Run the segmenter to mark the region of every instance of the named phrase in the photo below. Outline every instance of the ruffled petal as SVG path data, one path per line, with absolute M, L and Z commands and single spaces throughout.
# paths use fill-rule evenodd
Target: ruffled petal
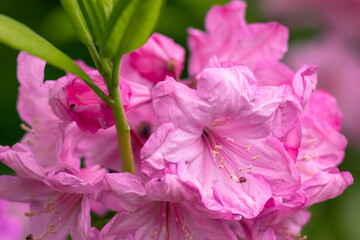
M 209 117 L 209 105 L 201 99 L 199 97 L 196 91 L 182 84 L 177 82 L 172 77 L 168 77 L 165 81 L 158 83 L 152 92 L 153 100 L 153 106 L 160 123 L 172 122 L 177 127 L 190 132 L 199 133 L 203 127 L 207 125 L 210 121 Z
M 55 175 L 51 176 L 48 177 L 46 182 L 57 191 L 69 193 L 90 193 L 92 189 L 92 188 L 89 183 L 86 182 L 74 175 L 64 172 L 60 172 Z
M 52 119 L 56 118 L 48 104 L 48 96 L 50 87 L 54 84 L 54 81 L 48 81 L 44 83 L 44 71 L 46 62 L 25 52 L 21 52 L 18 57 L 17 75 L 20 85 L 19 90 L 19 94 L 17 104 L 17 109 L 20 116 L 27 124 L 31 125 L 33 120 L 37 118 L 44 119 Z
M 44 180 L 45 176 L 44 170 L 38 164 L 33 154 L 29 148 L 23 144 L 17 143 L 11 148 L 7 146 L 5 147 L 0 146 L 0 161 L 1 161 L 17 172 L 17 174 L 25 178 L 40 180 Z
M 339 132 L 341 127 L 342 120 L 342 116 L 336 103 L 336 100 L 326 92 L 317 90 L 311 97 L 309 102 L 306 107 L 300 121 L 302 128 L 302 140 L 297 163 L 302 169 L 307 169 L 316 173 L 317 171 L 331 167 L 335 167 L 342 162 L 347 142 L 346 138 Z M 305 171 L 301 171 L 303 179 L 309 178 Z
M 221 62 L 215 57 L 210 60 L 210 61 L 206 68 L 201 73 L 197 87 L 199 96 L 209 104 L 212 108 L 212 115 L 213 119 L 226 115 L 234 115 L 251 106 L 250 102 L 254 93 L 256 81 L 251 71 L 247 67 L 230 62 Z
M 348 172 L 341 172 L 336 168 L 329 168 L 329 169 L 322 171 L 318 173 L 313 177 L 307 180 L 302 183 L 302 188 L 306 194 L 309 200 L 306 206 L 310 206 L 315 203 L 321 202 L 335 197 L 341 194 L 349 185 L 353 184 L 353 179 L 352 175 Z
M 309 100 L 312 94 L 315 89 L 317 82 L 317 73 L 318 67 L 316 66 L 312 66 L 304 65 L 296 72 L 294 77 L 293 80 L 293 84 L 292 84 L 295 94 L 297 95 L 301 102 L 303 106 L 305 106 Z
M 97 200 L 113 210 L 117 210 L 126 209 L 129 211 L 134 211 L 148 203 L 147 196 L 146 192 L 140 177 L 134 175 L 129 173 L 117 173 L 112 174 L 106 174 L 100 182 L 96 186 Z
M 203 145 L 199 134 L 194 134 L 184 131 L 181 129 L 176 129 L 174 125 L 170 123 L 166 124 L 162 124 L 158 129 L 149 139 L 144 146 L 141 151 L 141 168 L 144 173 L 148 175 L 152 175 L 158 171 L 163 170 L 166 166 L 167 163 L 176 163 L 183 159 L 190 160 L 195 158 L 202 153 Z
M 244 15 L 246 4 L 239 1 L 232 1 L 223 7 L 219 6 L 213 7 L 209 12 L 206 19 L 206 29 L 208 33 L 204 33 L 197 30 L 190 29 L 188 42 L 191 53 L 189 67 L 191 76 L 199 73 L 205 66 L 211 57 L 216 56 L 222 61 L 232 61 L 243 64 L 251 68 L 253 68 L 257 61 L 261 61 L 265 59 L 274 61 L 278 61 L 284 54 L 287 50 L 288 30 L 280 24 L 271 22 L 266 24 L 254 24 L 246 25 Z
M 183 184 L 178 177 L 174 174 L 165 174 L 164 176 L 160 176 L 156 178 L 152 179 L 145 184 L 145 188 L 147 192 L 149 197 L 153 200 L 173 202 L 179 202 L 185 200 L 190 200 L 194 199 L 196 194 Z

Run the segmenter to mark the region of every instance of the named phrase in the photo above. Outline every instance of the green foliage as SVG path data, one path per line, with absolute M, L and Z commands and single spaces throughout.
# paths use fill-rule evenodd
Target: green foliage
M 63 53 L 43 38 L 34 32 L 26 26 L 6 16 L 0 14 L 0 42 L 1 42 L 11 47 L 16 49 L 25 51 L 31 54 L 39 57 L 45 60 L 51 64 L 61 69 L 72 73 L 88 81 L 92 81 L 90 77 L 69 57 Z
M 77 0 L 60 0 L 61 3 L 74 29 L 77 34 L 80 41 L 87 45 L 91 43 L 92 42 L 92 38 L 90 33 L 86 22 L 82 13 L 79 5 Z
M 117 0 L 97 0 L 97 5 L 99 9 L 101 9 L 102 12 L 105 13 L 106 19 L 108 19 L 113 9 L 113 8 L 117 2 Z
M 164 0 L 136 0 L 126 1 L 122 0 L 117 2 L 109 18 L 109 21 L 106 27 L 102 43 L 100 46 L 100 54 L 105 57 L 110 58 L 133 51 L 140 47 L 145 43 L 152 32 L 164 6 Z
M 79 5 L 82 12 L 84 16 L 85 20 L 94 39 L 97 44 L 101 41 L 104 31 L 107 20 L 105 9 L 102 7 L 99 8 L 99 5 L 97 0 L 79 0 Z
M 110 211 L 104 216 L 99 216 L 92 212 L 91 211 L 92 227 L 98 228 L 96 229 L 100 230 L 114 217 L 117 213 L 118 212 Z

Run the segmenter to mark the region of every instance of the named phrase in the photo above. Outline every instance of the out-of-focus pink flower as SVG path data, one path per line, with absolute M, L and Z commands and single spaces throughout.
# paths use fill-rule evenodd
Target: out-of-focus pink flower
M 0 147 L 0 160 L 18 173 L 18 176 L 0 176 L 0 197 L 10 201 L 26 202 L 30 203 L 30 211 L 24 214 L 31 218 L 30 225 L 30 233 L 37 239 L 52 239 L 60 240 L 64 239 L 70 234 L 75 239 L 83 240 L 88 239 L 95 239 L 97 232 L 96 228 L 91 228 L 90 211 L 90 205 L 93 197 L 92 192 L 93 185 L 97 183 L 106 172 L 103 168 L 96 166 L 90 168 L 82 169 L 78 172 L 74 174 L 66 172 L 61 172 L 54 174 L 45 175 L 44 169 L 37 164 L 30 151 L 18 152 L 20 145 L 16 145 L 13 149 L 6 147 Z
M 237 239 L 233 232 L 223 223 L 219 220 L 213 219 L 201 208 L 196 200 L 199 197 L 197 192 L 183 186 L 174 174 L 167 174 L 151 180 L 147 182 L 143 181 L 138 177 L 127 173 L 121 173 L 119 174 L 107 174 L 97 186 L 98 192 L 98 200 L 114 210 L 120 211 L 101 231 L 99 239 L 109 240 L 118 239 L 150 239 L 152 238 L 161 240 L 170 239 L 178 240 L 185 239 L 207 239 L 211 240 L 222 239 Z
M 339 36 L 344 39 L 355 44 L 360 38 L 360 1 L 356 0 L 304 0 L 300 1 L 278 0 L 266 0 L 262 2 L 263 8 L 263 12 L 272 18 L 276 18 L 287 25 L 294 26 L 312 26 Z
M 201 74 L 196 91 L 174 81 L 170 76 L 165 82 L 160 82 L 153 90 L 153 99 L 154 109 L 161 125 L 155 134 L 151 136 L 142 150 L 143 166 L 143 171 L 149 174 L 165 169 L 169 164 L 177 163 L 181 180 L 199 189 L 205 204 L 209 209 L 227 211 L 249 218 L 255 217 L 260 213 L 268 199 L 272 196 L 288 195 L 297 190 L 300 186 L 294 163 L 285 150 L 283 144 L 276 138 L 272 134 L 278 123 L 287 127 L 289 120 L 295 126 L 296 121 L 290 118 L 297 118 L 297 115 L 290 115 L 285 118 L 275 118 L 275 116 L 283 116 L 282 112 L 288 111 L 299 104 L 297 100 L 283 102 L 284 94 L 293 95 L 292 91 L 284 91 L 284 87 L 268 87 L 267 90 L 257 91 L 256 81 L 250 70 L 244 66 L 228 62 L 219 62 L 215 57 Z M 268 101 L 259 101 L 265 97 Z
M 29 208 L 28 204 L 8 202 L 4 200 L 0 199 L 0 239 L 5 240 L 19 240 L 24 239 L 28 222 L 25 216 L 24 217 L 24 212 L 27 212 Z
M 185 57 L 185 50 L 171 39 L 163 35 L 156 33 L 154 33 L 142 47 L 126 56 L 122 60 L 121 71 L 121 75 L 128 79 L 138 82 L 145 82 L 138 78 L 141 77 L 154 84 L 165 79 L 166 76 L 171 76 L 178 80 L 179 80 L 180 75 L 183 68 Z
M 326 90 L 336 98 L 344 118 L 343 124 L 346 135 L 360 146 L 360 126 L 357 121 L 360 117 L 360 108 L 354 107 L 354 104 L 360 102 L 360 59 L 353 54 L 350 49 L 345 48 L 343 43 L 333 36 L 327 36 L 325 38 L 295 46 L 291 50 L 287 56 L 286 60 L 293 68 L 297 68 L 303 62 L 307 62 L 311 64 L 317 64 L 319 67 L 319 79 L 318 88 Z
M 209 11 L 206 17 L 205 24 L 207 32 L 203 32 L 195 29 L 190 29 L 189 32 L 188 44 L 191 52 L 189 63 L 189 74 L 194 75 L 199 74 L 209 61 L 211 57 L 216 56 L 222 61 L 232 61 L 238 63 L 244 64 L 252 70 L 257 62 L 266 60 L 275 62 L 282 58 L 287 49 L 288 29 L 275 22 L 246 24 L 245 19 L 245 14 L 246 4 L 241 1 L 232 1 L 223 7 L 221 6 L 215 6 Z

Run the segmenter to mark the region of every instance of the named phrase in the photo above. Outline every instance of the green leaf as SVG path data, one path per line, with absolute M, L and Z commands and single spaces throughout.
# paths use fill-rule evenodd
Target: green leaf
M 85 45 L 89 45 L 92 41 L 92 38 L 89 30 L 85 20 L 78 3 L 77 0 L 60 0 L 63 7 L 67 15 L 69 20 L 71 23 L 81 42 L 85 44 Z
M 39 57 L 45 60 L 49 63 L 65 71 L 67 71 L 76 75 L 87 81 L 93 81 L 72 59 L 63 53 L 43 38 L 35 33 L 31 29 L 15 20 L 1 14 L 0 15 L 0 42 L 1 42 L 11 47 L 19 50 L 23 50 L 31 54 Z
M 105 25 L 107 21 L 107 19 L 104 7 L 100 8 L 98 6 L 98 0 L 79 0 L 79 4 L 82 11 L 84 15 L 84 17 L 95 41 L 98 44 L 101 40 L 105 29 Z
M 106 19 L 108 19 L 117 1 L 118 0 L 97 0 L 97 4 L 99 9 L 105 13 L 106 17 Z
M 110 17 L 104 33 L 104 37 L 100 46 L 100 54 L 105 57 L 113 58 L 117 55 L 131 52 L 142 46 L 145 43 L 152 32 L 164 6 L 165 0 L 133 0 L 127 1 L 123 0 L 119 0 L 115 6 Z

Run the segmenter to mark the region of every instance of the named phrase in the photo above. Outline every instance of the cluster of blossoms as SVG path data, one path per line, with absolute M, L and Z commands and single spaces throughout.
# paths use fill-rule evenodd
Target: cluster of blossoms
M 309 64 L 314 64 L 320 67 L 318 88 L 324 89 L 328 91 L 336 98 L 344 117 L 343 127 L 346 134 L 350 139 L 352 143 L 359 147 L 360 145 L 360 127 L 357 121 L 360 116 L 360 109 L 351 107 L 354 102 L 360 102 L 360 53 L 358 45 L 360 37 L 360 1 L 356 0 L 311 0 L 295 1 L 273 0 L 266 0 L 261 2 L 263 12 L 269 17 L 278 19 L 295 30 L 305 31 L 303 29 L 309 28 L 316 32 L 315 38 L 298 41 L 293 44 L 284 61 L 293 68 L 298 68 L 305 62 Z
M 120 91 L 128 122 L 131 128 L 132 144 L 135 161 L 135 174 L 122 172 L 113 115 L 110 108 L 77 77 L 69 74 L 55 81 L 44 81 L 44 61 L 23 52 L 18 56 L 18 77 L 20 84 L 17 109 L 24 123 L 22 127 L 27 132 L 19 144 L 0 148 L 0 160 L 17 172 L 17 176 L 0 176 L 0 199 L 30 203 L 30 210 L 24 214 L 30 218 L 29 239 L 66 239 L 69 234 L 73 240 L 92 239 L 250 239 L 258 240 L 279 239 L 307 239 L 299 233 L 311 216 L 307 210 L 310 205 L 338 196 L 353 180 L 351 174 L 337 169 L 343 158 L 347 141 L 340 132 L 342 117 L 334 98 L 324 91 L 315 90 L 317 79 L 317 67 L 305 65 L 295 72 L 279 61 L 287 49 L 288 30 L 277 23 L 247 24 L 244 19 L 246 5 L 239 1 L 233 1 L 223 7 L 215 5 L 206 16 L 206 32 L 190 29 L 188 42 L 190 51 L 189 79 L 180 80 L 185 58 L 185 50 L 164 35 L 153 34 L 143 47 L 123 57 L 121 65 Z M 116 215 L 100 230 L 91 226 L 91 212 L 103 217 L 109 211 L 116 211 Z M 99 87 L 106 92 L 106 83 L 97 71 L 78 61 L 78 63 Z

